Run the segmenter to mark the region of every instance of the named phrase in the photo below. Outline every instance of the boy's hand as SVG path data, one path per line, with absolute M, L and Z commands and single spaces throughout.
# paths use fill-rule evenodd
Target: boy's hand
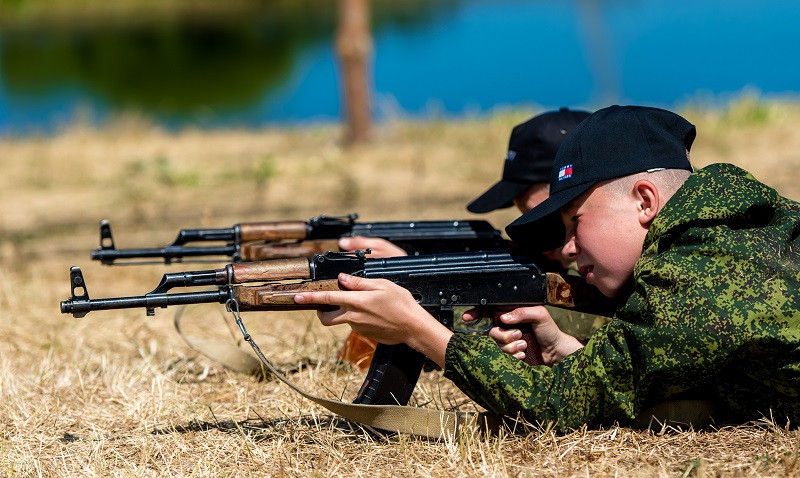
M 535 306 L 506 310 L 495 310 L 495 320 L 504 323 L 504 327 L 492 327 L 488 333 L 498 344 L 503 352 L 507 353 L 521 360 L 525 358 L 525 351 L 529 344 L 521 339 L 522 333 L 519 329 L 513 328 L 515 324 L 530 323 L 534 335 L 540 347 L 544 364 L 551 365 L 584 346 L 576 338 L 561 331 L 555 323 L 546 308 L 542 306 Z M 471 310 L 464 313 L 464 320 L 469 321 L 476 320 L 475 311 Z
M 384 239 L 380 238 L 373 238 L 361 236 L 355 236 L 353 237 L 345 237 L 339 239 L 339 247 L 344 251 L 350 251 L 371 249 L 371 253 L 367 256 L 370 258 L 384 258 L 391 257 L 406 256 L 407 254 L 403 249 Z
M 381 343 L 389 345 L 404 343 L 427 356 L 443 368 L 445 351 L 452 332 L 436 320 L 416 302 L 409 291 L 385 279 L 368 279 L 339 273 L 339 282 L 348 290 L 342 291 L 308 292 L 299 293 L 295 297 L 295 302 L 321 304 L 338 306 L 338 309 L 331 311 L 318 311 L 318 316 L 322 324 L 326 326 L 348 323 L 356 333 L 372 338 Z

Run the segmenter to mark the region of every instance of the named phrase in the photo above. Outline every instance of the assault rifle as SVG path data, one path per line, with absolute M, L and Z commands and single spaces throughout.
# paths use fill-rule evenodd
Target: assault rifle
M 366 236 L 386 239 L 404 250 L 410 255 L 493 250 L 508 250 L 510 242 L 502 238 L 501 232 L 485 221 L 466 220 L 358 223 L 356 214 L 336 217 L 328 216 L 314 217 L 307 221 L 253 222 L 237 224 L 228 228 L 182 229 L 172 244 L 158 248 L 128 249 L 116 249 L 109 221 L 103 220 L 100 224 L 100 247 L 91 252 L 91 258 L 112 266 L 117 260 L 146 259 L 163 259 L 164 263 L 181 262 L 186 258 L 221 256 L 234 262 L 243 262 L 295 257 L 305 257 L 339 250 L 338 239 L 347 236 Z M 202 246 L 186 246 L 191 243 L 206 243 Z M 207 245 L 214 242 L 222 244 Z
M 362 277 L 387 279 L 409 290 L 418 303 L 445 326 L 454 329 L 454 307 L 465 306 L 488 309 L 499 306 L 519 306 L 548 304 L 607 314 L 616 307 L 579 277 L 545 273 L 527 259 L 498 251 L 411 256 L 369 260 L 363 250 L 350 253 L 330 252 L 310 257 L 230 264 L 218 269 L 164 274 L 160 284 L 152 291 L 142 296 L 90 299 L 80 267 L 70 269 L 71 298 L 60 303 L 61 311 L 80 318 L 92 311 L 131 308 L 145 308 L 148 315 L 154 315 L 155 309 L 181 304 L 224 303 L 237 311 L 323 310 L 332 306 L 293 303 L 298 292 L 316 290 L 341 290 L 337 277 L 342 272 Z M 376 405 L 407 404 L 425 362 L 425 357 L 405 344 L 393 345 L 379 344 L 354 403 Z M 525 352 L 527 356 L 541 358 L 536 340 L 528 335 L 527 342 L 536 347 Z M 198 286 L 216 286 L 210 290 L 176 293 L 169 291 Z M 249 339 L 243 325 L 239 322 L 243 334 Z

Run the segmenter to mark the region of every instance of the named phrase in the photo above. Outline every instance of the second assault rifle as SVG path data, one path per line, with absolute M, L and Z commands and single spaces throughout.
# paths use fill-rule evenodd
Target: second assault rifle
M 184 304 L 221 303 L 236 311 L 321 310 L 330 306 L 294 303 L 294 296 L 302 291 L 341 290 L 337 277 L 340 272 L 363 277 L 387 279 L 409 290 L 418 303 L 445 326 L 454 329 L 454 307 L 463 306 L 491 309 L 495 307 L 549 304 L 608 314 L 615 306 L 580 278 L 543 272 L 527 259 L 496 251 L 412 256 L 370 260 L 362 250 L 351 253 L 331 252 L 310 257 L 230 264 L 218 269 L 165 274 L 155 290 L 142 296 L 90 299 L 80 267 L 70 269 L 71 297 L 60 303 L 61 312 L 81 317 L 92 311 L 131 308 L 145 308 L 148 315 L 154 315 L 155 309 Z M 394 345 L 379 344 L 354 403 L 376 405 L 404 405 L 408 403 L 424 364 L 426 357 L 404 344 Z M 536 347 L 525 352 L 530 357 L 540 356 L 536 340 L 530 335 L 526 341 Z M 199 286 L 214 286 L 209 290 L 175 293 L 171 290 Z M 249 336 L 239 318 L 238 324 L 248 342 Z
M 100 224 L 100 247 L 91 252 L 92 259 L 101 261 L 104 265 L 113 265 L 117 260 L 160 259 L 166 263 L 183 262 L 185 258 L 214 257 L 224 257 L 234 262 L 245 262 L 294 257 L 307 257 L 329 251 L 339 251 L 338 239 L 347 236 L 363 236 L 387 239 L 411 255 L 492 250 L 507 250 L 509 242 L 502 238 L 501 232 L 485 221 L 471 220 L 392 222 L 357 222 L 357 214 L 338 217 L 324 216 L 314 217 L 307 221 L 252 222 L 237 224 L 228 228 L 182 229 L 172 244 L 160 248 L 116 249 L 109 221 L 103 220 Z M 205 245 L 186 245 L 199 242 Z

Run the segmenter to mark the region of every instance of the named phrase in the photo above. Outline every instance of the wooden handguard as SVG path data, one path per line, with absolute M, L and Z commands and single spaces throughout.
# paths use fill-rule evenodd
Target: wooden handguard
M 323 254 L 328 251 L 339 251 L 338 240 L 305 240 L 297 242 L 277 243 L 252 242 L 241 245 L 240 250 L 242 261 L 246 262 L 279 259 L 283 258 L 310 257 L 316 254 Z
M 252 282 L 259 282 L 300 279 L 311 279 L 311 274 L 308 258 L 288 258 L 286 259 L 278 259 L 270 261 L 261 261 L 241 263 L 235 263 L 228 266 L 232 272 L 232 283 L 238 284 Z
M 269 284 L 260 286 L 238 287 L 234 291 L 234 296 L 239 303 L 241 310 L 334 310 L 338 307 L 315 304 L 295 304 L 294 297 L 300 292 L 334 291 L 344 290 L 336 279 L 313 281 L 285 284 Z
M 306 238 L 308 233 L 307 224 L 302 221 L 288 221 L 284 222 L 267 222 L 243 223 L 239 225 L 239 237 L 242 242 L 257 241 L 301 240 Z

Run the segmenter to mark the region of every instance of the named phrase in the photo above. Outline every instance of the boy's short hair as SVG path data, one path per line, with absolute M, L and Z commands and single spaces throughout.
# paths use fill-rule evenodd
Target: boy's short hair
M 565 230 L 558 211 L 599 182 L 644 171 L 666 169 L 683 169 L 694 171 L 687 156 L 696 135 L 695 127 L 679 115 L 665 110 L 651 107 L 614 105 L 597 111 L 579 124 L 561 145 L 551 171 L 549 198 L 507 226 L 506 231 L 511 239 L 528 249 L 538 251 L 555 249 L 563 244 Z

